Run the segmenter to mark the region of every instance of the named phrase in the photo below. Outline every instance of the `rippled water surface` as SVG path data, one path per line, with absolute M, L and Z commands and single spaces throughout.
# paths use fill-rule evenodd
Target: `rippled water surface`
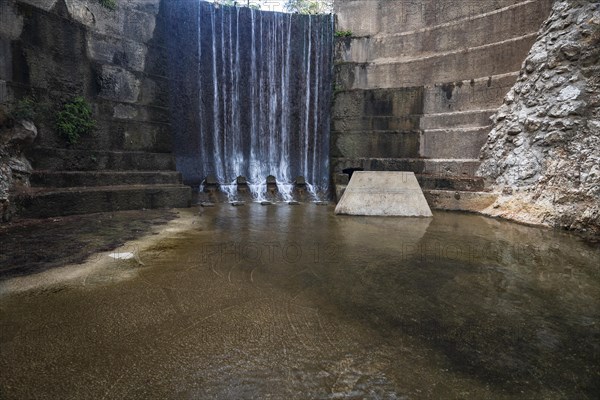
M 567 234 L 532 228 L 472 215 L 436 212 L 433 219 L 414 219 L 334 216 L 332 207 L 247 204 L 241 207 L 222 206 L 203 210 L 193 230 L 173 236 L 139 255 L 144 265 L 118 259 L 112 269 L 67 284 L 0 297 L 0 398 L 51 398 L 306 399 L 515 398 L 532 399 L 595 398 L 600 391 L 600 281 L 598 248 Z M 133 278 L 117 279 L 120 271 L 136 269 Z

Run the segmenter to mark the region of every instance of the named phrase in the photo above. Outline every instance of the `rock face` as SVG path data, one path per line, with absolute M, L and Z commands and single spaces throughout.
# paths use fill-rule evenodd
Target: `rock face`
M 501 193 L 495 204 L 486 209 L 486 213 L 523 222 L 563 228 L 600 235 L 600 3 L 582 0 L 556 1 L 550 16 L 523 64 L 523 68 L 517 82 L 504 99 L 504 103 L 492 118 L 494 126 L 480 154 L 482 161 L 478 174 L 487 178 L 490 188 Z
M 5 122 L 0 121 L 0 221 L 8 220 L 12 212 L 10 200 L 10 195 L 22 188 L 29 186 L 29 177 L 32 170 L 31 165 L 22 152 L 32 144 L 37 135 L 37 130 L 34 124 L 29 121 L 13 121 L 5 120 Z

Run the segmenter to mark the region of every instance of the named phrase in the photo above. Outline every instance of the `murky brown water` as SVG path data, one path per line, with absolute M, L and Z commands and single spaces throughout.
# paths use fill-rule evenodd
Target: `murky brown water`
M 533 399 L 594 398 L 600 391 L 600 250 L 567 234 L 526 227 L 472 215 L 437 212 L 432 220 L 333 216 L 332 207 L 282 205 L 231 207 L 225 205 L 205 210 L 198 220 L 197 229 L 168 239 L 140 255 L 143 266 L 131 261 L 116 261 L 114 268 L 60 286 L 0 297 L 0 398 L 125 399 L 169 398 L 186 399 L 399 399 L 406 398 Z M 121 271 L 138 272 L 133 278 L 120 279 Z

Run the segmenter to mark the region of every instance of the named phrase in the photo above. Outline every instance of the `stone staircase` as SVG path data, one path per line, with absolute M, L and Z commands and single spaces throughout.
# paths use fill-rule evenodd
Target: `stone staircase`
M 32 150 L 28 156 L 33 162 L 34 171 L 30 177 L 31 189 L 17 198 L 20 216 L 28 218 L 40 218 L 88 213 L 140 209 L 189 207 L 191 200 L 191 188 L 181 183 L 181 175 L 175 169 L 173 155 L 169 153 L 153 153 L 140 151 L 90 150 L 77 150 L 39 147 Z
M 432 208 L 459 210 L 480 210 L 492 204 L 496 196 L 485 191 L 483 178 L 475 176 L 479 165 L 479 153 L 491 128 L 490 118 L 516 79 L 516 74 L 510 74 L 429 86 L 397 89 L 351 90 L 337 93 L 333 118 L 332 149 L 332 166 L 337 199 L 341 196 L 349 178 L 343 170 L 360 169 L 370 171 L 410 171 L 414 172 Z M 353 117 L 357 109 L 362 111 L 361 118 Z M 371 130 L 379 127 L 386 130 Z
M 334 108 L 332 142 L 332 166 L 337 199 L 341 196 L 349 178 L 343 170 L 360 169 L 370 171 L 410 171 L 414 172 L 432 208 L 459 210 L 479 210 L 493 203 L 495 195 L 485 192 L 484 179 L 475 175 L 479 165 L 479 153 L 491 128 L 490 117 L 516 79 L 516 73 L 497 76 L 430 86 L 396 89 L 351 90 L 337 93 Z M 363 112 L 360 118 L 353 117 L 357 108 Z M 376 127 L 387 130 L 370 130 Z

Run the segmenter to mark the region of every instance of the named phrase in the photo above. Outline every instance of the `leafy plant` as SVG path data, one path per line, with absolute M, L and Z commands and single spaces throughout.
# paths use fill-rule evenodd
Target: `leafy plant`
M 218 3 L 225 6 L 235 6 L 237 5 L 237 1 L 233 0 L 219 0 Z
M 76 97 L 64 105 L 63 109 L 58 113 L 56 127 L 58 133 L 65 137 L 70 144 L 76 143 L 81 135 L 89 133 L 96 125 L 95 121 L 92 117 L 92 111 L 90 106 L 83 97 Z
M 99 0 L 100 4 L 104 7 L 110 10 L 114 11 L 117 7 L 117 1 L 115 0 Z
M 215 4 L 232 7 L 248 7 L 257 10 L 261 10 L 261 3 L 264 2 L 268 4 L 269 0 L 213 0 Z
M 352 32 L 348 30 L 344 30 L 340 31 L 336 31 L 335 33 L 335 37 L 348 37 L 352 36 Z
M 29 120 L 31 121 L 35 119 L 36 113 L 36 104 L 33 98 L 29 97 L 24 97 L 17 102 L 14 108 L 11 113 L 11 117 L 16 120 Z
M 322 14 L 331 13 L 333 6 L 333 2 L 330 0 L 286 0 L 284 7 L 287 11 L 292 13 L 307 14 Z

